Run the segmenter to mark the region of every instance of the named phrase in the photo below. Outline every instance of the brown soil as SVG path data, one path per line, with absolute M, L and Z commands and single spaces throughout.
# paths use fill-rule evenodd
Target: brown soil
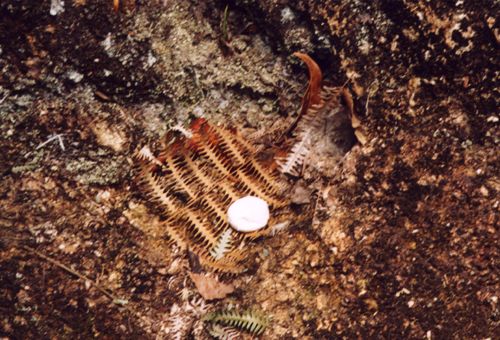
M 263 339 L 408 338 L 494 339 L 500 334 L 499 283 L 499 189 L 498 44 L 500 37 L 495 1 L 462 2 L 356 1 L 234 1 L 228 6 L 227 31 L 223 29 L 225 2 L 185 1 L 126 1 L 116 14 L 110 0 L 67 0 L 59 14 L 50 15 L 50 1 L 1 1 L 0 7 L 0 337 L 11 339 L 66 338 L 209 338 L 201 318 L 208 311 L 229 307 L 259 309 L 272 318 Z M 174 247 L 165 247 L 151 240 L 148 229 L 155 217 L 132 179 L 134 150 L 146 144 L 156 146 L 168 128 L 200 116 L 215 122 L 225 122 L 249 132 L 268 130 L 298 110 L 307 82 L 307 71 L 290 53 L 301 50 L 317 59 L 329 83 L 348 86 L 353 93 L 356 110 L 361 119 L 360 140 L 345 156 L 333 175 L 314 179 L 316 213 L 311 223 L 302 223 L 258 243 L 256 263 L 245 275 L 224 278 L 235 285 L 237 291 L 219 302 L 203 301 L 188 276 L 188 255 Z

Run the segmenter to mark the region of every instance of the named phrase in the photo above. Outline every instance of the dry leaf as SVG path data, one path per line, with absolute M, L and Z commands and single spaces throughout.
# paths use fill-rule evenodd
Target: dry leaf
M 296 128 L 299 121 L 303 116 L 307 114 L 308 109 L 315 104 L 320 104 L 322 100 L 321 98 L 322 80 L 322 73 L 320 68 L 315 61 L 306 54 L 300 52 L 296 52 L 292 54 L 299 58 L 307 65 L 309 73 L 309 80 L 307 89 L 302 99 L 301 108 L 300 113 L 296 119 L 285 129 L 277 140 L 277 144 L 283 142 L 283 138 Z
M 226 284 L 221 282 L 215 277 L 211 275 L 206 274 L 189 272 L 189 275 L 196 287 L 201 296 L 206 300 L 210 300 L 221 299 L 225 297 L 229 294 L 233 292 L 235 288 L 232 284 Z
M 302 101 L 301 115 L 306 113 L 310 106 L 316 104 L 320 104 L 321 100 L 322 74 L 321 70 L 317 63 L 306 54 L 300 52 L 296 52 L 292 54 L 299 58 L 307 65 L 309 72 L 309 82 L 308 87 Z
M 348 109 L 349 115 L 351 119 L 351 123 L 353 128 L 356 129 L 361 126 L 361 122 L 357 115 L 356 114 L 354 108 L 354 104 L 351 92 L 346 88 L 342 88 L 342 95 L 346 103 Z
M 127 142 L 124 132 L 111 128 L 105 121 L 101 121 L 91 125 L 91 128 L 96 137 L 98 143 L 103 146 L 112 148 L 116 153 L 123 151 L 124 147 Z
M 354 133 L 357 139 L 361 145 L 365 145 L 367 142 L 368 141 L 366 136 L 358 129 L 356 129 Z
M 311 188 L 307 186 L 305 182 L 303 180 L 299 180 L 294 186 L 292 190 L 291 197 L 292 202 L 296 204 L 308 204 L 311 202 L 312 190 Z
M 361 145 L 365 145 L 367 141 L 367 137 L 362 131 L 361 121 L 356 114 L 354 107 L 354 104 L 351 92 L 347 88 L 343 88 L 341 93 L 344 100 L 348 109 L 349 116 L 351 120 L 351 125 L 354 130 L 355 137 Z

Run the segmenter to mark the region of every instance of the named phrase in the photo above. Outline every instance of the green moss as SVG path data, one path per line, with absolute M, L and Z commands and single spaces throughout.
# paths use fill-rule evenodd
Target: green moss
M 80 157 L 79 159 L 68 162 L 65 169 L 80 183 L 90 185 L 107 185 L 119 183 L 125 176 L 127 168 L 122 160 L 116 159 L 105 159 L 97 161 L 88 160 Z

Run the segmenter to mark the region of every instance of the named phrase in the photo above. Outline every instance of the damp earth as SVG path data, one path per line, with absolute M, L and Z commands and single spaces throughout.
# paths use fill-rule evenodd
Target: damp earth
M 486 0 L 472 2 L 435 0 L 431 2 L 344 0 L 334 2 L 306 0 L 195 1 L 118 1 L 118 12 L 108 0 L 27 1 L 4 0 L 0 6 L 0 336 L 5 339 L 78 338 L 210 339 L 204 314 L 221 309 L 259 310 L 270 319 L 261 339 L 339 339 L 366 338 L 493 339 L 500 333 L 499 291 L 499 181 L 498 50 L 499 36 L 498 3 Z M 165 143 L 163 136 L 171 129 L 184 130 L 195 117 L 230 125 L 248 135 L 259 134 L 297 116 L 308 81 L 307 69 L 292 53 L 305 52 L 318 62 L 328 83 L 349 89 L 358 119 L 355 128 L 356 141 L 325 174 L 304 176 L 294 193 L 298 205 L 307 204 L 314 209 L 313 217 L 259 241 L 252 267 L 241 275 L 219 278 L 235 289 L 221 300 L 204 300 L 190 276 L 191 256 L 175 247 L 160 247 L 150 238 L 157 219 L 133 179 L 134 153 L 145 144 L 157 149 Z

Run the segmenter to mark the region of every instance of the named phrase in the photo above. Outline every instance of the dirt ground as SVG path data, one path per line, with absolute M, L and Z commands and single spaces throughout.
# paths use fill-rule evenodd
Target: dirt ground
M 46 2 L 22 0 L 0 2 L 0 337 L 8 339 L 113 338 L 210 339 L 203 314 L 224 308 L 259 309 L 271 319 L 261 339 L 413 338 L 440 339 L 496 339 L 500 333 L 499 285 L 499 187 L 498 45 L 500 37 L 496 2 L 336 1 L 195 1 L 122 1 L 116 13 L 110 0 L 66 0 L 59 9 Z M 255 244 L 257 255 L 248 273 L 221 278 L 237 289 L 221 301 L 203 301 L 189 276 L 189 256 L 174 246 L 166 247 L 152 240 L 147 227 L 155 217 L 134 181 L 134 152 L 143 145 L 158 146 L 163 135 L 172 127 L 185 127 L 195 116 L 233 126 L 248 134 L 267 130 L 297 113 L 307 85 L 307 70 L 291 53 L 303 50 L 319 62 L 328 83 L 350 88 L 360 120 L 358 141 L 329 174 L 306 182 L 315 183 L 310 202 L 317 206 L 313 221 L 300 223 Z

